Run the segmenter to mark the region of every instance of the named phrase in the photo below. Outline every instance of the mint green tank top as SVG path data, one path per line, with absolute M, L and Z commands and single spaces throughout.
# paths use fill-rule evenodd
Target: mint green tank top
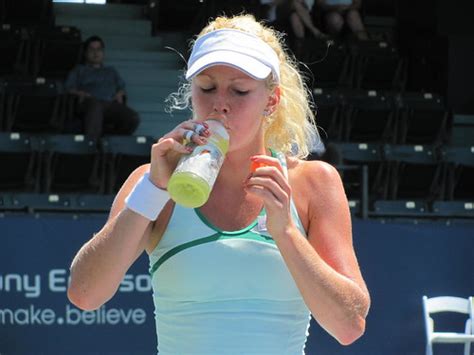
M 252 224 L 239 231 L 224 231 L 214 226 L 196 209 L 190 209 L 176 205 L 164 235 L 153 252 L 149 254 L 159 355 L 179 355 L 265 354 L 280 355 L 303 354 L 309 327 L 310 313 L 274 241 L 266 230 L 266 215 L 264 209 Z M 304 236 L 303 228 L 292 201 L 293 217 Z M 286 159 L 278 153 L 280 159 L 286 171 Z

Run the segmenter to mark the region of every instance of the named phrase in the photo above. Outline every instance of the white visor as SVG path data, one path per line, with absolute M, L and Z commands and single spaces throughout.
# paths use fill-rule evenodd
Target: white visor
M 216 65 L 225 65 L 233 67 L 242 71 L 253 78 L 259 80 L 266 79 L 272 72 L 274 80 L 278 83 L 280 82 L 279 60 L 275 51 L 266 43 L 258 37 L 248 33 L 239 30 L 229 29 L 222 29 L 210 32 L 198 38 L 195 43 L 188 64 L 188 68 L 186 74 L 186 79 L 190 79 L 207 68 Z

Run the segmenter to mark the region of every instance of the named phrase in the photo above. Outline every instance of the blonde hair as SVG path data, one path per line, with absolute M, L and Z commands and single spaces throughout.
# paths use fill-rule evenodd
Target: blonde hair
M 207 25 L 201 32 L 198 37 L 209 32 L 220 29 L 235 29 L 250 33 L 260 38 L 271 46 L 278 56 L 280 63 L 280 101 L 272 115 L 266 117 L 267 121 L 265 127 L 264 137 L 266 146 L 282 153 L 302 158 L 306 157 L 310 152 L 311 147 L 319 137 L 311 104 L 310 93 L 304 82 L 295 59 L 286 53 L 283 36 L 278 32 L 256 21 L 254 16 L 248 14 L 231 17 L 218 17 Z M 179 88 L 178 92 L 171 94 L 167 99 L 170 109 L 185 109 L 190 107 L 191 91 L 190 83 L 186 82 Z M 267 80 L 268 88 L 273 89 L 276 85 L 269 76 Z

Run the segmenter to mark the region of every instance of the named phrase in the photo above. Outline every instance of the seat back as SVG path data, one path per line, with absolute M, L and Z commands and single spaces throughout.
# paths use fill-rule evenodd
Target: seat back
M 29 25 L 52 24 L 54 20 L 52 9 L 52 0 L 4 0 L 4 22 L 25 25 Z
M 375 91 L 359 91 L 345 94 L 345 103 L 342 141 L 356 142 L 389 143 L 394 139 L 396 111 L 392 101 L 386 96 Z
M 44 174 L 43 191 L 47 193 L 68 192 L 88 192 L 93 193 L 102 192 L 103 188 L 103 177 L 101 174 L 101 156 L 97 147 L 97 142 L 81 135 L 46 135 L 42 137 L 42 161 Z
M 336 142 L 341 140 L 342 130 L 342 122 L 341 118 L 342 106 L 342 100 L 341 95 L 335 92 L 321 89 L 315 89 L 313 95 L 316 107 L 315 108 L 315 118 L 322 141 Z
M 101 141 L 102 152 L 104 157 L 103 171 L 106 178 L 105 192 L 111 194 L 117 192 L 130 174 L 139 166 L 150 162 L 151 146 L 156 141 L 152 137 L 144 136 L 105 136 Z
M 385 41 L 363 41 L 357 43 L 353 50 L 356 58 L 354 85 L 355 88 L 371 90 L 400 90 L 404 88 L 406 79 L 405 61 L 398 52 L 397 48 L 393 45 Z
M 2 163 L 2 169 L 0 169 L 0 191 L 35 191 L 39 187 L 38 170 L 39 166 L 38 161 L 38 150 L 35 149 L 29 136 L 18 133 L 2 133 L 0 135 L 0 160 Z
M 472 320 L 473 312 L 472 297 L 466 298 L 451 296 L 443 296 L 428 298 L 427 296 L 423 296 L 422 300 L 423 306 L 423 312 L 425 327 L 425 331 L 427 342 L 427 354 L 433 354 L 432 345 L 434 343 L 460 343 L 465 345 L 464 355 L 469 355 L 470 345 L 474 340 L 472 329 Z M 455 313 L 467 315 L 464 329 L 464 333 L 455 330 L 440 332 L 432 316 L 433 315 L 439 313 Z M 436 330 L 436 337 L 434 333 Z
M 82 49 L 81 34 L 80 30 L 74 27 L 62 26 L 53 27 L 48 30 L 36 31 L 35 36 L 33 74 L 37 76 L 51 77 L 63 80 L 71 69 L 81 61 Z
M 60 94 L 60 86 L 55 80 L 47 80 L 39 77 L 35 79 L 15 79 L 7 80 L 5 84 L 5 91 L 12 103 L 10 111 L 4 121 L 4 131 L 33 132 L 57 132 L 62 129 L 63 121 L 63 115 L 61 110 L 63 98 Z
M 459 200 L 474 199 L 474 187 L 473 183 L 474 179 L 474 146 L 466 146 L 462 147 L 444 147 L 442 150 L 442 160 L 446 163 L 447 175 L 447 181 L 445 195 L 446 199 L 451 200 Z
M 449 112 L 446 107 L 443 98 L 439 95 L 428 93 L 405 93 L 400 96 L 400 109 L 401 117 L 398 130 L 399 134 L 398 142 L 402 144 L 430 144 L 434 145 L 442 143 L 447 137 L 447 130 L 449 130 Z
M 347 87 L 351 81 L 350 64 L 352 59 L 345 45 L 338 43 L 329 44 L 325 41 L 310 39 L 305 39 L 304 48 L 300 61 L 309 69 L 311 78 L 307 86 L 317 88 L 328 88 Z

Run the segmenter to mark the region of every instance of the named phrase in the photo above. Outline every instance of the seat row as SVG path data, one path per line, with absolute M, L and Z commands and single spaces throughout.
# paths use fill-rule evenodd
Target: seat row
M 0 22 L 22 25 L 42 25 L 54 23 L 53 4 L 53 0 L 0 0 Z
M 11 76 L 15 75 L 20 76 L 47 77 L 60 79 L 64 79 L 69 71 L 80 62 L 82 51 L 82 43 L 81 32 L 77 27 L 63 26 L 52 26 L 48 25 L 40 26 L 24 26 L 9 24 L 1 24 L 0 29 L 0 49 L 4 54 L 0 59 L 0 76 Z
M 343 158 L 342 164 L 338 165 L 352 211 L 360 215 L 418 215 L 422 216 L 441 215 L 474 216 L 474 187 L 472 183 L 474 176 L 474 147 L 453 147 L 445 146 L 440 149 L 424 146 L 391 145 L 377 146 L 362 143 L 339 145 Z M 20 133 L 0 133 L 0 158 L 5 167 L 0 173 L 0 191 L 17 196 L 21 193 L 114 195 L 131 172 L 139 166 L 149 162 L 151 148 L 157 138 L 146 136 L 106 136 L 97 142 L 80 135 L 27 135 Z M 75 204 L 68 202 L 69 209 Z
M 407 78 L 407 60 L 393 43 L 381 40 L 357 41 L 348 42 L 344 41 L 328 41 L 309 38 L 303 40 L 304 44 L 298 44 L 304 48 L 297 57 L 301 64 L 301 69 L 307 73 L 309 88 L 349 88 L 371 90 L 393 90 L 397 91 L 404 90 Z
M 104 194 L 115 193 L 133 170 L 143 164 L 149 162 L 151 146 L 155 141 L 154 137 L 136 136 L 108 136 L 96 142 L 82 135 L 26 135 L 19 133 L 0 133 L 0 156 L 4 167 L 0 173 L 0 191 L 43 193 L 79 193 Z
M 383 92 L 372 90 L 337 90 L 316 89 L 314 94 L 316 122 L 321 132 L 322 140 L 332 142 L 378 142 L 404 144 L 437 144 L 447 141 L 451 125 L 451 114 L 441 96 L 429 93 Z M 71 132 L 78 123 L 77 98 L 63 93 L 62 81 L 40 78 L 12 78 L 0 80 L 0 130 L 5 131 L 64 133 Z
M 370 90 L 330 90 L 316 89 L 314 94 L 316 122 L 320 128 L 322 140 L 332 142 L 367 142 L 399 144 L 439 144 L 448 140 L 449 131 L 452 123 L 450 110 L 448 109 L 442 96 L 429 93 L 389 92 Z
M 474 186 L 472 182 L 474 178 L 474 146 L 445 146 L 437 147 L 422 145 L 379 145 L 363 143 L 342 143 L 337 145 L 342 155 L 342 164 L 338 167 L 341 173 L 346 193 L 354 211 L 365 215 L 382 216 L 423 216 L 427 217 L 440 216 L 465 216 L 474 217 Z

